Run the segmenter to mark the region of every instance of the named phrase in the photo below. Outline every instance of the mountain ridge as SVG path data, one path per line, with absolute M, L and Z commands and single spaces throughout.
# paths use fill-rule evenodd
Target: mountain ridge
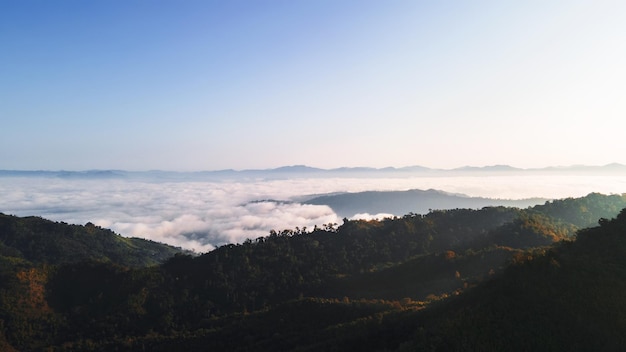
M 402 175 L 409 174 L 435 176 L 443 175 L 488 174 L 499 175 L 519 173 L 521 174 L 578 172 L 587 173 L 626 173 L 626 165 L 618 163 L 611 163 L 604 165 L 586 165 L 552 166 L 540 168 L 519 168 L 507 165 L 467 166 L 447 169 L 433 168 L 417 165 L 401 167 L 384 167 L 380 168 L 368 167 L 342 167 L 325 169 L 303 165 L 291 165 L 265 169 L 225 169 L 219 170 L 185 171 L 152 170 L 144 171 L 130 171 L 115 169 L 96 169 L 80 171 L 60 170 L 0 170 L 0 177 L 47 177 L 70 178 L 106 178 L 147 177 L 151 176 L 165 178 L 229 176 L 246 176 L 281 175 L 298 176 L 315 175 L 320 176 L 365 175 L 371 176 L 380 175 L 386 176 L 395 174 Z
M 108 229 L 103 228 L 90 223 L 83 225 L 75 225 L 62 222 L 56 222 L 35 216 L 19 217 L 0 213 L 0 256 L 5 256 L 24 259 L 36 263 L 56 264 L 71 263 L 92 260 L 115 263 L 119 265 L 138 267 L 156 265 L 161 263 L 178 253 L 189 253 L 183 249 L 144 239 L 121 236 Z
M 410 213 L 425 214 L 434 209 L 439 210 L 462 208 L 477 209 L 488 206 L 509 206 L 524 208 L 544 203 L 549 200 L 545 198 L 532 198 L 515 200 L 486 198 L 482 197 L 471 197 L 463 194 L 453 193 L 432 189 L 424 190 L 414 189 L 403 191 L 374 191 L 335 193 L 324 195 L 318 195 L 312 198 L 302 200 L 302 204 L 327 205 L 341 217 L 350 218 L 357 214 L 392 214 L 398 216 Z
M 592 193 L 585 197 L 554 200 L 528 209 L 494 207 L 432 211 L 425 215 L 408 214 L 399 218 L 376 220 L 344 220 L 344 224 L 326 224 L 323 228 L 271 231 L 269 235 L 239 244 L 224 245 L 201 255 L 178 254 L 158 266 L 125 267 L 115 261 L 98 259 L 107 246 L 95 246 L 94 261 L 41 260 L 65 250 L 70 259 L 78 252 L 68 242 L 56 247 L 58 234 L 80 230 L 94 245 L 102 233 L 90 223 L 81 227 L 35 218 L 9 218 L 9 226 L 0 226 L 4 246 L 0 246 L 0 349 L 30 351 L 52 349 L 60 351 L 174 351 L 178 350 L 283 351 L 357 350 L 361 351 L 462 350 L 537 350 L 549 345 L 561 350 L 618 350 L 623 344 L 624 314 L 623 291 L 626 287 L 626 269 L 623 258 L 626 247 L 626 196 Z M 32 257 L 18 254 L 10 248 L 33 253 Z M 600 223 L 598 227 L 576 233 L 578 229 Z M 48 238 L 44 247 L 38 247 L 39 240 Z

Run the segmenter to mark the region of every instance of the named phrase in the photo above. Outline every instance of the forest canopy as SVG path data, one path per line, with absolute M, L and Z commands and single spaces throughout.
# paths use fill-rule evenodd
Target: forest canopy
M 239 244 L 229 244 L 198 256 L 157 243 L 125 238 L 91 224 L 82 226 L 57 223 L 36 217 L 22 218 L 0 214 L 0 348 L 29 351 L 50 348 L 61 351 L 136 350 L 312 350 L 348 349 L 369 350 L 462 350 L 472 346 L 482 350 L 499 350 L 513 340 L 521 351 L 547 345 L 573 351 L 598 346 L 611 350 L 625 342 L 618 332 L 626 328 L 619 305 L 618 290 L 626 287 L 623 257 L 626 229 L 626 196 L 591 194 L 585 197 L 556 200 L 529 208 L 488 207 L 480 209 L 435 210 L 423 215 L 412 214 L 380 220 L 344 220 L 342 224 L 326 224 L 310 229 L 285 229 Z M 583 327 L 578 321 L 595 322 Z

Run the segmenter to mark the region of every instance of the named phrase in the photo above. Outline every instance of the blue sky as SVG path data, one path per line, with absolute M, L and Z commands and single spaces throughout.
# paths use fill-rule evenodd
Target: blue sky
M 57 169 L 199 170 L 263 168 L 302 164 L 326 168 L 345 166 L 370 166 L 374 167 L 420 165 L 445 168 L 473 165 L 508 164 L 519 167 L 539 167 L 551 165 L 626 163 L 626 97 L 626 3 L 619 1 L 321 1 L 25 1 L 0 1 L 0 169 Z

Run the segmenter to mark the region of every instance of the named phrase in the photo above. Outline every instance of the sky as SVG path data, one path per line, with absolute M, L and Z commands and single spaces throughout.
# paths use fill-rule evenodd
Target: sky
M 602 165 L 615 162 L 626 164 L 626 98 L 626 1 L 383 1 L 355 0 L 161 1 L 106 0 L 20 1 L 0 0 L 0 169 L 41 170 L 77 170 L 106 169 L 183 171 L 268 168 L 299 164 L 325 168 L 348 166 L 378 167 L 420 165 L 436 168 L 506 164 L 524 168 L 579 164 Z

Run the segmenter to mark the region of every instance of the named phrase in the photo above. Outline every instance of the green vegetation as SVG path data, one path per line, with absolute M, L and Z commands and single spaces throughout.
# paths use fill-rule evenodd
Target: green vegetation
M 54 222 L 38 217 L 29 217 L 21 218 L 0 213 L 0 256 L 24 259 L 35 264 L 52 264 L 75 263 L 86 261 L 108 262 L 123 266 L 134 267 L 141 267 L 160 264 L 182 250 L 156 242 L 135 238 L 126 238 L 116 234 L 110 230 L 88 223 L 83 226 Z
M 576 241 L 562 244 L 558 246 L 516 258 L 515 263 L 507 268 L 499 278 L 477 287 L 420 317 L 426 324 L 420 323 L 411 343 L 407 343 L 405 350 L 428 350 L 453 351 L 467 350 L 470 345 L 473 350 L 495 350 L 621 351 L 626 344 L 626 337 L 623 333 L 626 326 L 626 300 L 623 293 L 626 288 L 626 209 L 613 221 L 601 221 L 601 226 L 580 231 Z
M 554 201 L 527 209 L 492 207 L 479 210 L 457 209 L 376 221 L 344 221 L 343 225 L 327 224 L 322 228 L 286 230 L 240 244 L 227 245 L 197 257 L 171 250 L 169 259 L 159 266 L 148 260 L 158 244 L 129 240 L 92 225 L 76 226 L 51 222 L 38 218 L 0 216 L 0 349 L 26 351 L 130 351 L 215 350 L 224 351 L 417 350 L 617 350 L 626 343 L 621 333 L 626 329 L 626 304 L 622 304 L 626 280 L 626 210 L 626 196 L 591 194 L 587 197 Z M 582 230 L 599 221 L 602 226 Z

